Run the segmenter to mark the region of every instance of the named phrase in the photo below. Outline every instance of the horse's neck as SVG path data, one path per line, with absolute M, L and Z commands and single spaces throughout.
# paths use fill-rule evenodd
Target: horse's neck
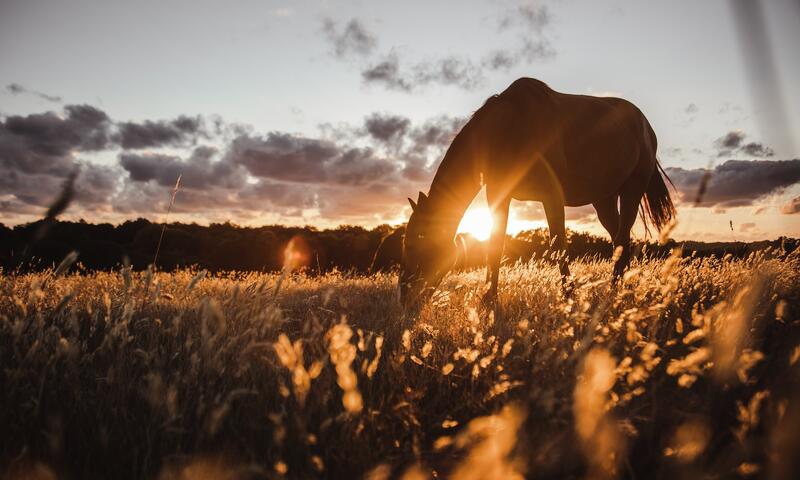
M 474 164 L 475 158 L 465 146 L 454 143 L 448 150 L 438 169 L 431 186 L 428 196 L 434 210 L 434 214 L 454 235 L 462 217 L 481 187 L 478 173 Z

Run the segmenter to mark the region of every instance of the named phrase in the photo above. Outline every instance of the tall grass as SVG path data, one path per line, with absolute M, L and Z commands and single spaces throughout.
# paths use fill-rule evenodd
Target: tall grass
M 496 313 L 480 310 L 484 272 L 450 274 L 431 302 L 414 315 L 404 314 L 396 303 L 394 275 L 357 276 L 335 273 L 312 277 L 286 271 L 276 275 L 236 272 L 208 277 L 204 272 L 130 272 L 4 274 L 0 279 L 0 409 L 1 467 L 12 475 L 60 475 L 72 478 L 408 478 L 719 477 L 756 475 L 790 479 L 796 470 L 800 414 L 800 324 L 800 258 L 763 250 L 745 259 L 683 258 L 636 261 L 616 288 L 609 285 L 610 262 L 588 261 L 572 264 L 576 288 L 564 297 L 556 267 L 536 262 L 504 268 Z

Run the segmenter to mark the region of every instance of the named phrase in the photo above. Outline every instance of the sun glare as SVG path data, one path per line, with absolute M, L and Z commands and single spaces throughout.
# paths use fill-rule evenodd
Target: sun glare
M 458 230 L 459 233 L 469 233 L 477 239 L 481 241 L 488 240 L 491 234 L 492 224 L 492 217 L 488 207 L 471 207 L 464 215 L 459 225 Z

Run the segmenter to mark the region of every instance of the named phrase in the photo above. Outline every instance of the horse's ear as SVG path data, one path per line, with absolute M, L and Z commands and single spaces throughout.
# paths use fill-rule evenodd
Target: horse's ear
M 424 200 L 427 200 L 427 196 L 422 192 L 420 190 L 417 203 L 420 204 L 422 204 Z
M 411 198 L 407 198 L 410 205 L 411 205 L 412 211 L 415 211 L 417 207 L 417 203 L 414 202 Z

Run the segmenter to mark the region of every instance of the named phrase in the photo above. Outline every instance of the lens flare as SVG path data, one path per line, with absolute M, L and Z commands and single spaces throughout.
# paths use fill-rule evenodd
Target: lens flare
M 487 207 L 475 207 L 469 209 L 465 214 L 460 223 L 458 229 L 458 233 L 468 233 L 480 241 L 488 240 L 490 236 L 493 223 L 491 213 Z
M 310 257 L 310 250 L 306 242 L 299 236 L 293 236 L 284 249 L 284 259 L 283 264 L 284 268 L 291 271 L 308 265 Z

